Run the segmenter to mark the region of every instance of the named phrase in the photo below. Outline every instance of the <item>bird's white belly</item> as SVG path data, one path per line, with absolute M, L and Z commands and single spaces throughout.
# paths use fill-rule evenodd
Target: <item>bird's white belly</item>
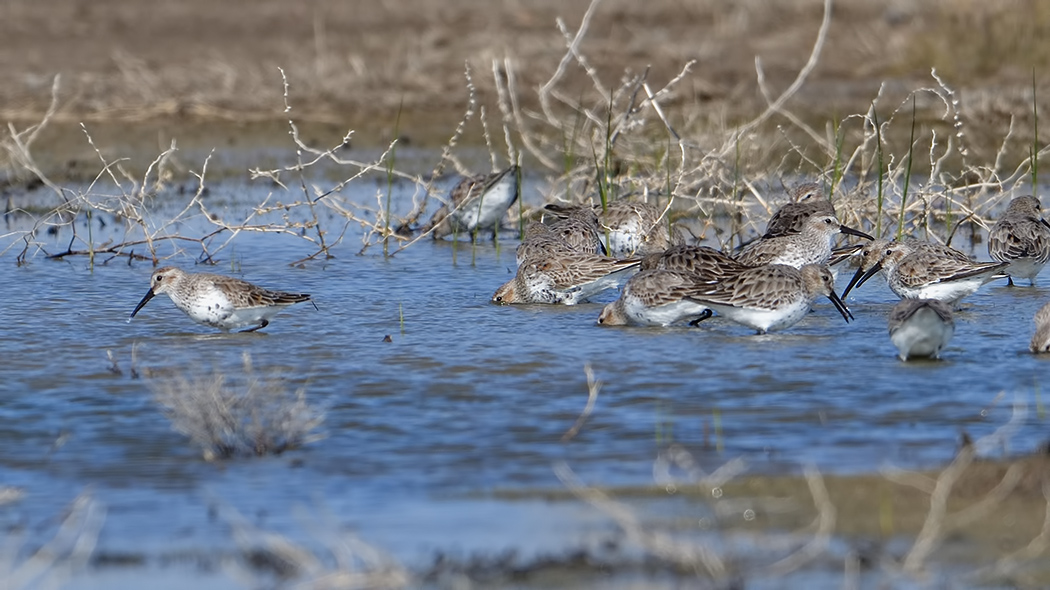
M 450 220 L 456 231 L 468 232 L 475 230 L 492 229 L 498 224 L 517 196 L 516 177 L 512 174 L 507 174 L 493 187 L 489 191 L 465 204 L 450 216 Z
M 643 229 L 639 220 L 635 220 L 625 223 L 614 229 L 610 229 L 602 232 L 607 239 L 607 248 L 610 256 L 621 257 L 632 255 L 642 248 L 644 241 Z
M 630 325 L 655 326 L 667 326 L 681 321 L 697 319 L 708 310 L 707 306 L 683 299 L 678 301 L 655 307 L 647 307 L 636 299 L 630 298 L 624 304 L 624 313 Z
M 960 280 L 931 283 L 917 287 L 907 287 L 899 284 L 891 283 L 891 288 L 900 298 L 921 299 L 936 299 L 953 305 L 963 298 L 976 292 L 984 283 L 984 279 L 979 276 Z
M 279 311 L 283 306 L 235 308 L 226 296 L 218 289 L 211 289 L 188 301 L 182 302 L 173 299 L 176 306 L 184 312 L 193 320 L 200 324 L 224 330 L 231 330 L 259 326 L 263 320 L 267 320 Z
M 810 304 L 803 299 L 799 300 L 774 310 L 754 308 L 745 308 L 714 304 L 709 305 L 713 310 L 736 322 L 753 328 L 761 332 L 766 332 L 784 329 L 793 325 L 805 317 L 810 308 Z
M 1012 261 L 1006 271 L 1012 278 L 1017 279 L 1021 278 L 1030 280 L 1034 280 L 1046 263 L 1044 262 L 1039 262 L 1036 258 L 1024 257 Z

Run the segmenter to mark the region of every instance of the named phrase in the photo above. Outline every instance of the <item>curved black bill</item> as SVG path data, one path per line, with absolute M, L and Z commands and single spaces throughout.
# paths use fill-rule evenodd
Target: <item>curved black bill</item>
M 155 295 L 154 291 L 151 288 L 145 295 L 135 308 L 128 319 L 135 317 L 136 315 Z
M 859 288 L 862 285 L 881 269 L 881 263 L 876 263 L 872 268 L 865 272 L 863 267 L 859 267 L 857 271 L 854 275 L 841 295 L 841 299 L 844 300 L 847 298 L 849 292 L 855 287 Z
M 828 297 L 843 317 L 847 323 L 851 320 L 855 319 L 851 312 L 841 299 L 832 290 L 828 296 Z
M 857 236 L 869 240 L 874 240 L 874 237 L 859 230 L 854 229 L 844 225 L 840 225 L 840 232 L 845 234 Z

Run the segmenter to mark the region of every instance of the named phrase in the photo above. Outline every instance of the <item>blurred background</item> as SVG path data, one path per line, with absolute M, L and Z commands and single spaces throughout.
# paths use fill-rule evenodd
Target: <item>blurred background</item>
M 90 122 L 99 140 L 166 144 L 164 135 L 180 135 L 180 141 L 213 143 L 216 135 L 233 144 L 286 137 L 285 89 L 279 67 L 286 73 L 291 116 L 319 133 L 340 135 L 354 128 L 358 142 L 382 144 L 397 132 L 425 146 L 444 143 L 467 106 L 468 94 L 464 70 L 469 67 L 482 104 L 494 94 L 493 65 L 512 64 L 524 107 L 535 107 L 535 89 L 551 77 L 589 6 L 588 0 L 339 1 L 226 0 L 47 2 L 4 0 L 0 7 L 0 121 L 37 121 L 50 105 L 54 75 L 61 75 L 54 126 L 40 139 L 75 158 L 89 151 L 75 123 Z M 787 108 L 800 116 L 820 122 L 865 110 L 880 92 L 888 104 L 918 87 L 936 85 L 931 68 L 960 96 L 974 135 L 1000 140 L 1013 115 L 1021 128 L 1032 110 L 1033 75 L 1038 97 L 1050 96 L 1040 75 L 1050 56 L 1050 5 L 1036 0 L 890 0 L 836 0 L 829 29 L 816 66 Z M 649 79 L 658 88 L 680 72 L 689 59 L 697 61 L 671 99 L 677 124 L 683 127 L 730 125 L 755 114 L 766 105 L 756 81 L 756 61 L 774 97 L 789 85 L 810 57 L 825 10 L 820 0 L 605 0 L 596 4 L 579 51 L 607 85 L 650 68 Z M 594 89 L 580 65 L 570 60 L 565 88 L 584 94 Z M 918 106 L 939 117 L 945 106 L 932 102 Z

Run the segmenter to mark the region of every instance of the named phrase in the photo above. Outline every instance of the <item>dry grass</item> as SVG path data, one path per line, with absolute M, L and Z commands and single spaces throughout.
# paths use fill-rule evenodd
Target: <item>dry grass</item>
M 332 0 L 317 0 L 306 10 L 275 0 L 213 2 L 190 0 L 152 10 L 127 0 L 104 0 L 87 5 L 42 6 L 29 0 L 7 3 L 0 36 L 9 41 L 0 53 L 2 119 L 37 119 L 46 107 L 51 76 L 61 72 L 69 84 L 60 117 L 73 121 L 138 120 L 166 117 L 248 120 L 281 118 L 281 91 L 276 85 L 278 65 L 290 72 L 296 102 L 305 116 L 359 129 L 379 124 L 389 128 L 399 103 L 419 121 L 441 114 L 447 126 L 461 112 L 464 99 L 458 74 L 466 62 L 480 72 L 495 58 L 516 62 L 523 87 L 534 88 L 547 80 L 549 64 L 561 54 L 561 39 L 554 22 L 578 23 L 588 8 L 588 0 L 511 2 L 465 1 L 442 7 L 424 0 L 360 6 Z M 763 107 L 754 85 L 754 57 L 761 56 L 775 87 L 789 81 L 804 59 L 821 17 L 820 0 L 701 0 L 696 2 L 605 0 L 592 19 L 595 32 L 580 45 L 602 79 L 614 79 L 627 71 L 638 73 L 651 66 L 654 79 L 667 79 L 691 58 L 699 61 L 698 73 L 678 103 L 702 102 L 705 110 L 725 113 L 731 121 Z M 1049 18 L 1039 0 L 1009 0 L 991 3 L 972 0 L 894 1 L 837 0 L 827 56 L 815 79 L 820 88 L 857 84 L 871 90 L 870 81 L 926 74 L 932 65 L 970 88 L 1000 89 L 1014 67 L 1023 88 L 1032 68 L 1046 63 L 1046 50 L 1040 42 Z M 806 94 L 817 111 L 857 112 L 869 98 L 849 90 Z M 492 81 L 479 81 L 482 94 L 495 91 Z
M 467 104 L 435 162 L 424 172 L 402 170 L 396 154 L 403 140 L 395 138 L 378 157 L 367 161 L 349 157 L 354 131 L 343 132 L 326 147 L 317 147 L 299 131 L 303 104 L 319 92 L 299 75 L 275 67 L 275 80 L 263 86 L 278 93 L 296 161 L 282 165 L 251 168 L 252 178 L 270 181 L 275 191 L 242 218 L 228 219 L 205 200 L 208 157 L 191 173 L 196 189 L 177 213 L 156 214 L 155 201 L 175 184 L 174 144 L 161 151 L 140 175 L 126 170 L 124 160 L 104 157 L 86 125 L 80 130 L 101 168 L 89 186 L 72 191 L 53 181 L 35 157 L 41 136 L 61 118 L 60 84 L 55 79 L 50 106 L 37 123 L 20 128 L 11 125 L 2 141 L 15 176 L 43 182 L 54 202 L 9 206 L 10 214 L 27 213 L 37 219 L 31 230 L 20 233 L 19 263 L 38 252 L 54 257 L 77 255 L 138 258 L 155 263 L 188 252 L 202 262 L 212 262 L 243 232 L 278 233 L 307 240 L 315 250 L 299 262 L 331 256 L 353 225 L 361 229 L 361 251 L 379 245 L 390 255 L 419 241 L 397 234 L 396 229 L 422 220 L 435 199 L 434 185 L 447 171 L 467 172 L 455 149 L 476 132 L 488 148 L 492 168 L 525 161 L 528 176 L 542 179 L 543 201 L 602 202 L 626 197 L 650 200 L 664 209 L 666 223 L 680 223 L 682 234 L 728 249 L 760 233 L 770 211 L 780 203 L 783 185 L 814 178 L 826 184 L 844 222 L 882 236 L 909 235 L 944 242 L 978 242 L 1001 201 L 1030 184 L 1036 98 L 1013 106 L 993 145 L 979 112 L 989 107 L 933 70 L 909 88 L 894 80 L 870 88 L 861 111 L 841 117 L 814 119 L 806 97 L 842 56 L 832 49 L 844 33 L 836 17 L 851 22 L 866 13 L 854 3 L 817 5 L 799 0 L 768 12 L 809 18 L 808 53 L 799 52 L 799 36 L 793 36 L 794 72 L 774 58 L 750 63 L 760 103 L 734 112 L 707 109 L 694 95 L 710 64 L 681 56 L 638 69 L 612 69 L 597 27 L 612 17 L 644 22 L 667 7 L 635 10 L 613 0 L 593 1 L 572 19 L 555 20 L 559 44 L 547 45 L 542 60 L 494 56 L 455 72 L 456 95 Z M 739 33 L 767 31 L 773 17 L 751 6 L 736 13 L 713 1 L 699 8 L 704 18 Z M 101 215 L 125 228 L 124 239 L 103 244 L 77 232 L 76 219 L 91 221 Z M 65 251 L 47 251 L 38 235 L 57 226 L 73 228 L 73 237 Z M 390 207 L 393 184 L 412 187 L 412 207 L 407 214 Z M 347 187 L 376 186 L 372 202 L 344 197 Z M 537 210 L 513 210 L 509 222 L 517 227 Z M 182 229 L 187 221 L 199 221 L 207 228 L 192 236 Z M 325 46 L 328 38 L 318 29 L 316 47 Z M 387 114 L 396 134 L 400 114 Z M 117 194 L 101 194 L 102 185 L 117 187 Z M 411 104 L 402 101 L 399 112 L 412 112 Z M 453 92 L 442 87 L 430 94 Z
M 1050 6 L 1037 0 L 1005 0 L 993 3 L 968 0 L 951 2 L 931 2 L 921 16 L 927 34 L 914 37 L 908 47 L 902 66 L 916 68 L 934 67 L 957 80 L 1007 79 L 1022 83 L 1030 79 L 1033 70 L 1042 71 L 1050 62 L 1050 48 L 1040 41 L 1050 34 Z
M 272 586 L 321 590 L 366 590 L 391 590 L 415 586 L 411 574 L 393 559 L 348 531 L 334 529 L 332 515 L 326 515 L 324 521 L 300 511 L 299 515 L 313 534 L 313 543 L 309 545 L 294 541 L 283 535 L 256 527 L 235 510 L 226 506 L 220 506 L 220 514 L 230 525 L 234 540 L 242 556 L 238 562 L 227 563 L 226 571 L 246 588 L 274 587 Z
M 190 438 L 191 442 L 202 450 L 204 458 L 210 461 L 239 456 L 258 456 L 276 454 L 304 445 L 321 438 L 317 431 L 323 421 L 323 413 L 306 401 L 304 388 L 289 392 L 287 382 L 278 375 L 260 375 L 254 370 L 249 355 L 243 357 L 243 374 L 232 378 L 221 373 L 171 376 L 150 382 L 156 400 L 172 423 L 174 429 Z
M 677 519 L 673 525 L 647 523 L 642 514 L 603 488 L 586 486 L 564 463 L 554 470 L 573 495 L 600 510 L 621 528 L 626 539 L 679 571 L 691 573 L 720 587 L 744 581 L 775 580 L 842 557 L 842 548 L 833 548 L 832 538 L 889 545 L 891 539 L 906 540 L 906 551 L 895 556 L 887 546 L 862 556 L 856 547 L 845 552 L 843 587 L 860 588 L 860 561 L 869 561 L 864 579 L 889 581 L 963 578 L 975 583 L 1044 588 L 1050 574 L 1043 561 L 1050 550 L 1050 463 L 1045 455 L 1000 462 L 979 462 L 976 457 L 1002 448 L 1028 416 L 1024 401 L 1016 402 L 1011 420 L 993 433 L 976 441 L 965 440 L 952 463 L 937 472 L 921 473 L 885 468 L 880 476 L 845 476 L 826 480 L 814 466 L 805 466 L 803 477 L 742 477 L 746 467 L 741 460 L 732 460 L 713 472 L 705 472 L 686 449 L 674 444 L 660 454 L 653 468 L 659 494 L 685 494 L 697 499 L 700 518 Z M 981 556 L 961 564 L 946 560 L 937 551 L 950 540 Z M 733 551 L 742 545 L 749 548 L 747 557 Z M 869 521 L 865 528 L 858 528 L 858 521 Z
M 26 529 L 22 528 L 5 531 L 5 537 L 0 544 L 0 587 L 10 590 L 62 588 L 86 566 L 95 548 L 102 525 L 105 519 L 105 509 L 86 491 L 76 498 L 58 519 L 57 530 L 37 548 L 28 548 Z M 0 499 L 0 506 L 17 500 L 17 495 L 13 496 L 9 488 L 5 488 Z

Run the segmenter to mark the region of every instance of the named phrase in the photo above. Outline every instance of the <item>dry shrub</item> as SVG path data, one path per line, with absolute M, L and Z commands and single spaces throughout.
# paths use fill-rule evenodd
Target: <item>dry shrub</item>
M 125 174 L 118 161 L 100 157 L 100 178 L 119 187 L 119 196 L 100 197 L 94 184 L 79 193 L 52 184 L 30 155 L 33 141 L 57 109 L 57 80 L 51 108 L 41 122 L 0 140 L 15 169 L 40 179 L 54 194 L 57 204 L 7 248 L 24 244 L 17 262 L 48 246 L 36 240 L 41 231 L 69 225 L 74 234 L 66 250 L 48 256 L 100 255 L 160 261 L 199 247 L 198 261 L 211 263 L 242 232 L 259 232 L 295 236 L 311 243 L 315 251 L 298 262 L 332 256 L 352 225 L 361 227 L 362 250 L 381 243 L 384 254 L 395 254 L 419 241 L 396 230 L 423 221 L 433 200 L 442 200 L 434 186 L 447 169 L 467 172 L 453 151 L 472 129 L 481 128 L 494 170 L 511 163 L 524 164 L 545 201 L 606 203 L 622 197 L 658 204 L 667 224 L 680 223 L 677 233 L 727 249 L 763 233 L 765 221 L 786 195 L 782 187 L 804 180 L 821 180 L 844 222 L 884 237 L 912 235 L 938 242 L 976 242 L 1010 192 L 1024 190 L 1037 175 L 1034 164 L 1048 149 L 1035 142 L 1035 88 L 1028 92 L 1029 99 L 1010 106 L 1004 136 L 986 137 L 979 114 L 987 110 L 980 97 L 932 70 L 926 87 L 913 87 L 890 80 L 866 96 L 869 106 L 863 112 L 816 120 L 804 100 L 823 59 L 836 60 L 831 40 L 837 33 L 828 0 L 808 58 L 787 86 L 763 60 L 755 60 L 756 97 L 765 105 L 749 118 L 706 107 L 693 96 L 710 64 L 681 57 L 651 69 L 612 71 L 599 65 L 604 56 L 587 54 L 591 34 L 614 7 L 593 0 L 577 22 L 556 21 L 565 49 L 560 61 L 524 61 L 513 56 L 492 58 L 488 67 L 465 67 L 467 107 L 428 174 L 405 172 L 397 158 L 400 140 L 389 142 L 384 152 L 370 162 L 349 158 L 350 131 L 328 147 L 310 146 L 293 120 L 287 121 L 296 159 L 273 167 L 251 167 L 251 178 L 271 181 L 276 191 L 240 218 L 229 217 L 204 199 L 207 159 L 195 175 L 198 190 L 175 215 L 155 212 L 152 198 L 169 179 L 171 149 L 162 152 L 140 178 Z M 73 220 L 105 216 L 126 229 L 123 239 L 104 244 L 76 232 Z M 541 211 L 542 204 L 522 200 L 510 215 L 516 227 Z M 373 198 L 348 197 L 348 185 L 374 182 Z M 292 113 L 290 96 L 298 79 L 282 75 L 285 113 Z M 551 72 L 542 85 L 528 83 L 543 66 Z M 409 212 L 393 203 L 394 193 L 412 200 Z M 197 236 L 186 229 L 188 221 L 204 222 Z M 742 20 L 740 27 L 760 25 Z
M 243 358 L 244 374 L 234 381 L 221 373 L 171 376 L 151 383 L 155 399 L 172 423 L 175 430 L 189 437 L 194 445 L 201 448 L 205 459 L 210 461 L 238 456 L 258 456 L 276 454 L 322 438 L 316 431 L 323 421 L 323 413 L 306 401 L 304 388 L 289 393 L 286 382 L 278 374 L 259 375 L 253 369 L 250 357 L 246 352 Z

